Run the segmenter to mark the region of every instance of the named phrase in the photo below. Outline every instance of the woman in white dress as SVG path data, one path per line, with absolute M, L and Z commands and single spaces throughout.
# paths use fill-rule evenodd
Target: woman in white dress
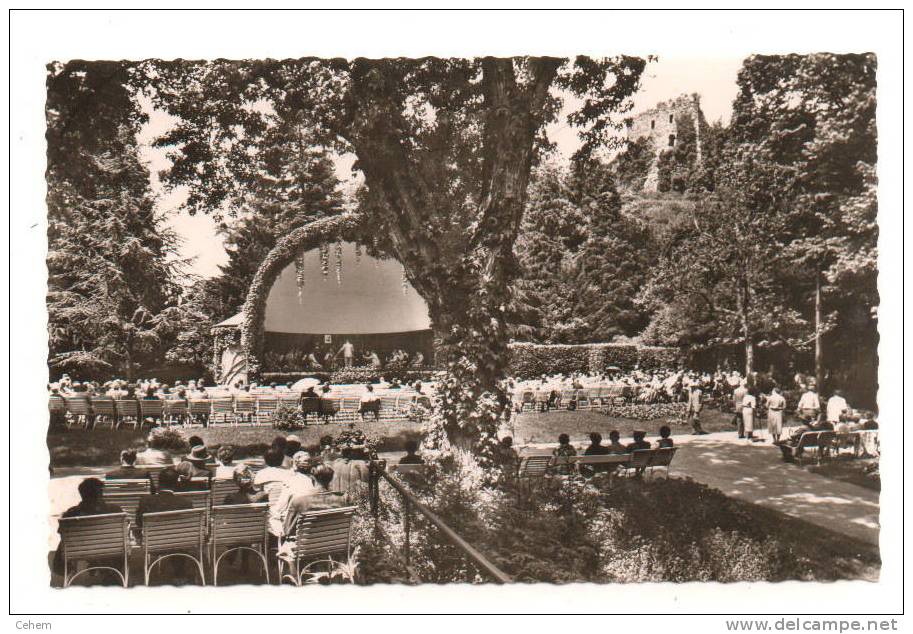
M 776 387 L 772 387 L 771 393 L 767 398 L 767 428 L 773 443 L 778 444 L 782 433 L 783 419 L 783 413 L 786 403 L 785 398 L 780 394 L 780 390 Z
M 757 400 L 753 393 L 753 390 L 749 390 L 744 396 L 742 402 L 742 413 L 744 429 L 747 439 L 754 441 L 753 434 L 753 427 L 755 415 L 755 411 L 757 406 Z

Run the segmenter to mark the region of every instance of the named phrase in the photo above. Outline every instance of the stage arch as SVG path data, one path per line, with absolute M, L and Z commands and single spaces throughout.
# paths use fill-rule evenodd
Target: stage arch
M 401 265 L 393 258 L 375 258 L 356 245 L 365 235 L 362 216 L 348 212 L 339 216 L 318 220 L 296 229 L 280 240 L 263 261 L 255 274 L 241 314 L 215 327 L 216 349 L 213 355 L 220 381 L 225 383 L 229 373 L 235 378 L 252 379 L 271 369 L 264 366 L 265 355 L 276 348 L 312 345 L 319 336 L 321 345 L 339 347 L 345 338 L 353 338 L 357 353 L 372 349 L 382 353 L 395 348 L 418 348 L 430 362 L 433 340 L 427 304 L 404 278 Z M 232 369 L 224 368 L 223 348 L 235 345 L 244 361 L 243 372 L 239 372 L 236 360 Z M 337 270 L 337 256 L 341 256 L 341 270 Z

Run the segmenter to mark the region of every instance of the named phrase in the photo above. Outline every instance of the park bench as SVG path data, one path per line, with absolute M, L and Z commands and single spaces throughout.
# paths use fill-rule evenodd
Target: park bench
M 821 459 L 829 454 L 831 441 L 837 436 L 834 432 L 824 431 L 807 431 L 802 433 L 796 445 L 791 445 L 783 442 L 779 446 L 784 459 L 789 462 L 800 462 L 807 453 L 811 451 L 814 453 L 816 460 L 820 463 Z

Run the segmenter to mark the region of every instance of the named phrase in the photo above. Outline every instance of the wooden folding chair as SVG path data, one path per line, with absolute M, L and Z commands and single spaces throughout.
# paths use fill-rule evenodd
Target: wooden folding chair
M 109 570 L 117 574 L 125 588 L 129 585 L 129 518 L 126 512 L 100 515 L 60 518 L 59 523 L 63 564 L 63 587 L 68 587 L 79 575 L 94 570 Z M 70 575 L 70 562 L 83 561 L 90 563 L 107 563 L 116 558 L 123 560 L 123 570 L 107 565 L 89 566 Z
M 207 399 L 188 399 L 189 418 L 188 416 L 189 423 L 199 423 L 204 426 L 208 425 L 211 413 L 211 400 Z
M 90 401 L 85 397 L 65 397 L 66 410 L 68 414 L 68 428 L 74 424 L 81 425 L 86 429 L 94 422 L 93 419 Z
M 105 480 L 105 485 L 103 491 L 103 497 L 105 501 L 118 506 L 127 514 L 131 524 L 136 524 L 136 513 L 140 498 L 151 493 L 152 489 L 151 479 L 146 478 L 140 479 L 116 480 Z
M 236 424 L 243 422 L 248 423 L 252 423 L 256 415 L 256 399 L 248 396 L 242 397 L 240 396 L 235 398 L 234 402 L 235 412 L 235 420 Z
M 183 399 L 163 400 L 163 422 L 169 425 L 175 424 L 179 424 L 183 425 L 187 424 L 188 414 L 188 402 Z
M 232 397 L 212 398 L 211 403 L 210 424 L 215 425 L 219 423 L 232 424 L 235 422 L 234 402 Z
M 652 449 L 644 449 L 642 450 L 634 450 L 630 455 L 630 459 L 626 466 L 629 476 L 633 476 L 637 477 L 642 476 L 645 471 L 651 464 L 656 450 Z
M 545 476 L 553 462 L 553 456 L 547 455 L 534 455 L 523 458 L 520 465 L 519 474 L 519 478 L 537 478 Z
M 159 399 L 142 399 L 137 402 L 139 402 L 141 418 L 140 428 L 144 424 L 146 420 L 150 421 L 151 425 L 155 426 L 163 421 L 163 401 Z
M 271 423 L 276 411 L 278 408 L 278 400 L 276 397 L 258 396 L 256 400 L 257 402 L 256 420 L 257 424 Z
M 132 421 L 135 430 L 140 424 L 139 406 L 136 400 L 132 399 L 116 399 L 115 406 L 117 422 L 117 427 Z
M 224 504 L 224 501 L 227 496 L 238 491 L 238 487 L 233 479 L 213 479 L 211 482 L 211 503 L 213 507 Z
M 590 390 L 586 389 L 581 389 L 577 391 L 576 399 L 577 401 L 577 410 L 588 409 L 591 407 Z
M 117 423 L 117 419 L 114 400 L 108 397 L 92 397 L 91 402 L 92 410 L 95 416 L 95 424 L 96 426 L 100 423 L 107 423 L 114 429 Z
M 338 413 L 341 399 L 321 397 L 320 400 L 320 412 L 321 418 L 327 423 L 331 418 L 335 420 L 336 414 Z
M 313 566 L 320 563 L 334 563 L 333 555 L 344 556 L 347 561 L 351 554 L 352 520 L 356 507 L 352 506 L 306 513 L 298 518 L 295 538 L 286 542 L 277 553 L 280 584 L 287 578 L 298 586 L 302 586 L 302 577 Z M 290 572 L 284 574 L 287 566 Z M 310 562 L 302 567 L 304 561 Z
M 200 577 L 201 585 L 205 585 L 204 558 L 206 539 L 206 524 L 207 510 L 199 508 L 143 514 L 142 538 L 145 584 L 149 585 L 151 573 L 154 567 L 166 559 L 173 557 L 186 557 L 192 560 L 197 566 Z
M 227 553 L 245 550 L 254 552 L 262 562 L 267 583 L 269 583 L 268 548 L 268 527 L 269 507 L 267 503 L 240 505 L 217 505 L 212 507 L 212 525 L 210 539 L 210 559 L 212 563 L 212 575 L 213 585 L 217 585 L 218 570 L 220 561 Z
M 205 526 L 208 528 L 209 524 L 209 515 L 211 507 L 211 492 L 208 488 L 205 490 L 196 490 L 175 492 L 174 496 L 182 497 L 190 500 L 194 509 L 204 511 Z

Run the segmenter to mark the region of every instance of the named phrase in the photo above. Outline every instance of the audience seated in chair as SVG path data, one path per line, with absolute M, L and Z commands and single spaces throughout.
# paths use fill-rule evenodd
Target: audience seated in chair
M 577 452 L 573 445 L 570 444 L 569 434 L 561 433 L 558 438 L 559 446 L 553 450 L 552 455 L 560 462 L 566 462 L 566 459 L 577 455 Z M 558 464 L 557 473 L 565 475 L 571 472 L 571 466 L 567 464 Z
M 379 420 L 380 404 L 380 399 L 374 391 L 372 385 L 368 384 L 365 387 L 365 391 L 360 398 L 360 403 L 359 412 L 363 421 L 366 413 L 373 413 L 375 421 Z
M 78 490 L 81 500 L 78 504 L 66 510 L 61 517 L 66 518 L 89 516 L 123 512 L 121 507 L 105 501 L 103 496 L 104 482 L 96 478 L 85 478 L 78 486 Z M 56 551 L 52 566 L 54 571 L 62 574 L 63 568 L 63 550 L 60 548 Z
M 294 468 L 293 461 L 292 460 L 296 453 L 302 450 L 302 444 L 300 438 L 294 434 L 290 434 L 286 439 L 285 456 L 292 461 L 288 466 L 288 468 Z
M 120 467 L 105 474 L 105 479 L 111 480 L 124 479 L 143 479 L 147 477 L 146 471 L 141 469 L 137 469 L 135 465 L 138 453 L 136 449 L 125 449 L 120 452 Z
M 627 452 L 632 452 L 638 450 L 647 450 L 651 448 L 650 442 L 645 441 L 646 432 L 637 430 L 633 432 L 632 436 L 634 441 L 626 446 Z
M 414 440 L 407 440 L 404 444 L 404 448 L 407 454 L 399 460 L 399 464 L 424 464 L 424 460 L 416 453 L 418 449 L 418 443 Z
M 620 434 L 616 429 L 609 432 L 610 445 L 608 447 L 609 453 L 618 455 L 627 453 L 627 449 L 620 441 Z
M 211 458 L 204 445 L 196 445 L 191 449 L 191 453 L 185 456 L 184 460 L 175 467 L 179 476 L 178 491 L 204 490 L 208 488 L 208 484 L 198 484 L 190 481 L 194 478 L 209 478 L 212 472 L 206 467 L 207 461 Z
M 287 536 L 294 535 L 298 519 L 301 514 L 314 511 L 343 507 L 349 505 L 349 499 L 346 493 L 331 490 L 330 487 L 335 475 L 333 469 L 326 465 L 319 465 L 312 470 L 318 487 L 311 493 L 298 493 L 290 496 L 284 500 L 286 505 L 283 511 L 283 534 Z
M 217 480 L 230 480 L 234 478 L 236 467 L 233 462 L 235 453 L 235 447 L 229 443 L 221 446 L 216 453 L 217 462 L 217 466 L 212 477 Z
M 238 488 L 237 492 L 229 493 L 220 504 L 227 505 L 238 505 L 265 502 L 268 498 L 268 494 L 263 491 L 259 491 L 254 488 L 254 477 L 252 471 L 246 466 L 240 465 L 233 471 L 233 479 Z
M 657 442 L 657 448 L 671 448 L 674 446 L 674 442 L 671 437 L 671 430 L 669 426 L 663 425 L 659 430 L 660 438 Z
M 171 466 L 162 470 L 159 474 L 157 489 L 155 493 L 140 497 L 136 513 L 136 530 L 137 536 L 141 536 L 143 514 L 179 510 L 193 509 L 193 505 L 189 499 L 174 495 L 179 487 L 179 475 L 176 469 Z

